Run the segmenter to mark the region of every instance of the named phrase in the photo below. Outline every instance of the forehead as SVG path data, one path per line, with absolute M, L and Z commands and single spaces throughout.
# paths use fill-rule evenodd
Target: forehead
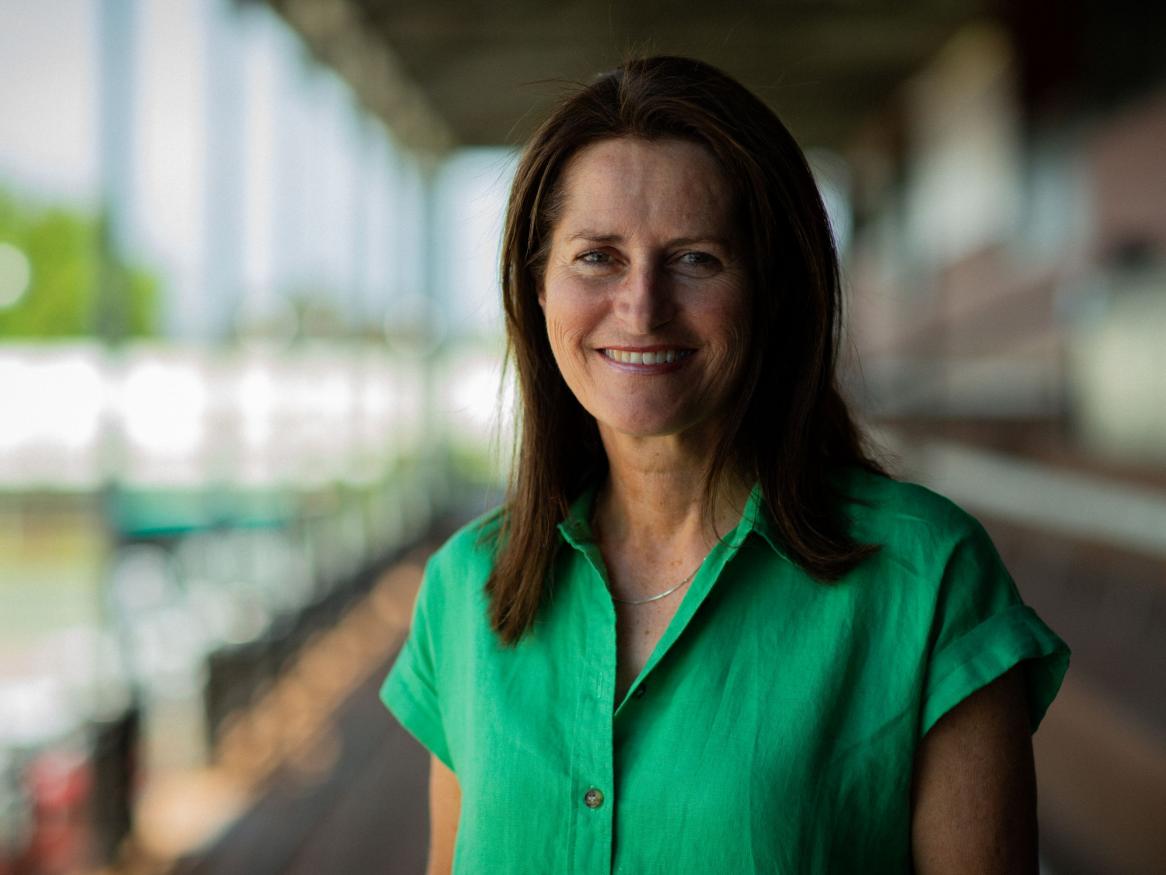
M 562 178 L 562 207 L 556 232 L 574 233 L 583 228 L 614 235 L 669 234 L 676 236 L 725 235 L 731 219 L 731 188 L 713 155 L 706 147 L 690 141 L 622 138 L 601 141 L 587 146 L 570 159 Z

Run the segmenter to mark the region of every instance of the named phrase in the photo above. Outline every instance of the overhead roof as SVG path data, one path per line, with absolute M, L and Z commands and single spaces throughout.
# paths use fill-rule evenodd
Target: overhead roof
M 960 27 L 982 11 L 977 0 L 725 0 L 697 3 L 668 0 L 359 0 L 268 0 L 302 35 L 314 54 L 349 80 L 367 107 L 385 118 L 405 141 L 421 149 L 440 150 L 453 145 L 520 144 L 567 83 L 586 81 L 631 53 L 693 55 L 732 73 L 771 104 L 804 146 L 838 146 Z

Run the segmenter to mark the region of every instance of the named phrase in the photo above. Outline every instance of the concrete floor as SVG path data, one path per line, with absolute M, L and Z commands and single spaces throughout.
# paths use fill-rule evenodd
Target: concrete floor
M 321 772 L 285 764 L 273 775 L 254 807 L 209 850 L 178 862 L 174 875 L 365 875 L 420 875 L 424 871 L 428 824 L 426 798 L 428 759 L 423 749 L 404 731 L 377 700 L 377 690 L 388 665 L 355 690 L 335 716 L 328 745 L 335 757 Z

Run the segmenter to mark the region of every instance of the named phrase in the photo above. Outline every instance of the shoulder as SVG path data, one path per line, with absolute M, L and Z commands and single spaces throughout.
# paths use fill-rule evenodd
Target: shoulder
M 425 584 L 427 588 L 454 586 L 459 587 L 474 583 L 479 585 L 484 584 L 494 564 L 505 512 L 503 507 L 498 507 L 482 514 L 464 525 L 451 535 L 431 556 L 426 567 Z
M 847 513 L 855 526 L 877 532 L 892 540 L 903 535 L 945 539 L 962 537 L 979 529 L 980 525 L 972 515 L 953 501 L 923 485 L 878 474 L 855 468 L 847 470 L 837 478 Z
M 836 481 L 844 497 L 844 509 L 851 522 L 853 536 L 862 542 L 877 544 L 891 557 L 903 561 L 909 559 L 912 566 L 942 564 L 962 545 L 989 545 L 988 537 L 979 521 L 954 501 L 922 485 L 854 468 L 846 470 Z
M 483 583 L 489 574 L 498 551 L 498 542 L 505 513 L 504 508 L 495 508 L 471 520 L 455 532 L 431 555 L 427 569 L 427 576 L 455 573 L 460 578 L 482 578 Z

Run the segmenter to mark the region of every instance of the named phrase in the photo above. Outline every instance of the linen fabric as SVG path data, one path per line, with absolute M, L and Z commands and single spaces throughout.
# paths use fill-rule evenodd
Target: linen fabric
M 462 529 L 431 557 L 419 591 L 410 632 L 381 690 L 382 700 L 407 730 L 456 774 L 463 797 L 453 868 L 454 873 L 669 873 L 910 872 L 911 766 L 920 739 L 941 716 L 973 692 L 1022 662 L 1033 732 L 1058 690 L 1070 658 L 1067 646 L 1024 603 L 982 526 L 955 504 L 925 488 L 856 470 L 838 475 L 854 537 L 883 549 L 837 583 L 816 582 L 788 558 L 756 487 L 736 528 L 714 547 L 696 574 L 663 637 L 622 701 L 616 703 L 616 619 L 601 554 L 589 528 L 594 489 L 579 497 L 564 522 L 547 600 L 532 631 L 513 648 L 504 648 L 489 627 L 484 583 L 491 568 L 499 516 L 491 513 Z

